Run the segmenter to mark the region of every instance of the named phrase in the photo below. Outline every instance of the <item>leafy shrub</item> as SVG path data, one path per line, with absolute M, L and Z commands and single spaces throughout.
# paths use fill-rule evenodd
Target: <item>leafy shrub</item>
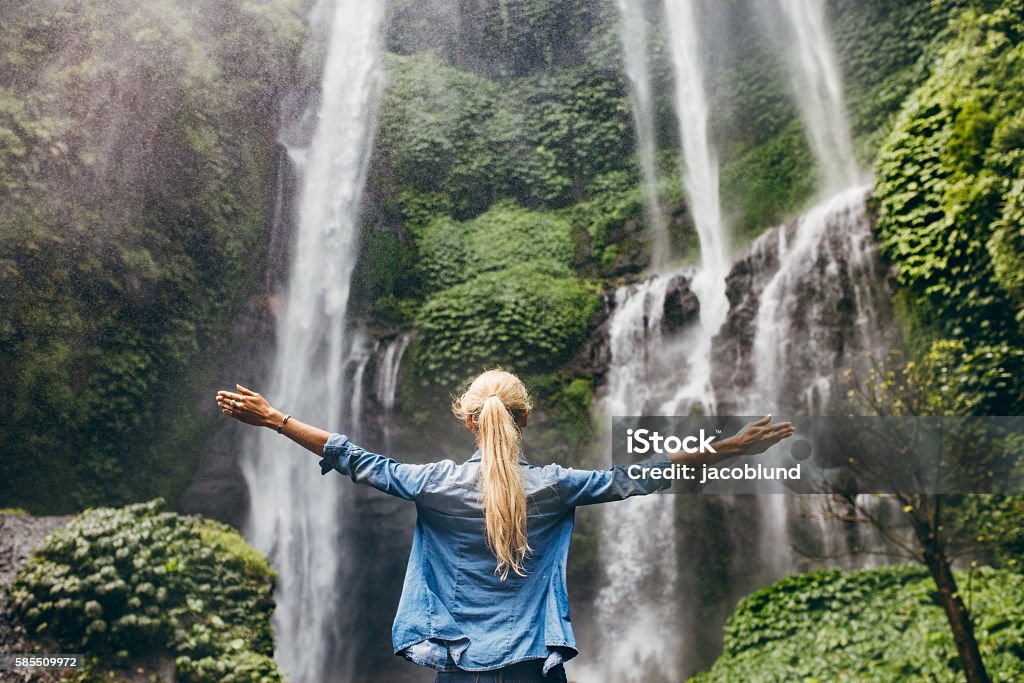
M 857 680 L 909 680 L 954 681 L 963 680 L 952 636 L 943 610 L 937 600 L 932 580 L 922 567 L 894 566 L 848 572 L 829 570 L 791 576 L 743 599 L 725 626 L 724 653 L 710 670 L 692 679 L 696 683 L 747 680 L 771 682 Z M 1015 680 L 1024 674 L 1024 606 L 1024 575 L 984 567 L 972 571 L 956 571 L 958 585 L 975 618 L 975 630 L 986 665 L 993 680 Z
M 620 72 L 577 69 L 562 71 L 548 77 L 522 80 L 510 93 L 511 99 L 504 104 L 515 109 L 521 102 L 528 106 L 523 122 L 524 132 L 533 154 L 526 156 L 518 173 L 521 180 L 520 195 L 526 203 L 561 207 L 584 198 L 585 185 L 599 173 L 621 167 L 631 161 L 633 129 L 626 86 Z
M 832 33 L 839 62 L 842 66 L 849 120 L 864 161 L 873 157 L 882 141 L 891 129 L 895 117 L 907 96 L 927 79 L 936 53 L 944 44 L 950 19 L 967 4 L 964 0 L 925 1 L 917 0 L 832 0 Z
M 588 236 L 594 255 L 600 254 L 600 250 L 605 244 L 608 233 L 615 228 L 620 227 L 633 217 L 641 215 L 643 211 L 643 198 L 636 170 L 632 169 L 611 170 L 597 176 L 588 184 L 586 192 L 587 199 L 564 210 L 565 214 L 574 227 Z M 680 187 L 677 174 L 662 184 L 672 183 L 670 190 Z M 669 193 L 661 192 L 661 197 L 665 197 Z
M 802 126 L 794 119 L 777 135 L 751 148 L 738 151 L 722 168 L 721 182 L 725 208 L 737 234 L 749 236 L 781 222 L 798 211 L 812 196 L 817 187 L 813 159 Z
M 1024 374 L 1024 349 L 1007 345 L 982 345 L 970 348 L 962 341 L 941 339 L 933 342 L 927 354 L 918 360 L 922 373 L 929 383 L 928 390 L 931 395 L 931 415 L 1018 415 L 1024 408 L 1024 398 L 1019 389 L 1019 380 Z
M 405 57 L 391 55 L 385 60 L 389 83 L 381 109 L 379 143 L 399 186 L 412 186 L 421 192 L 441 192 L 450 203 L 455 215 L 462 217 L 480 212 L 505 191 L 510 171 L 509 147 L 514 142 L 517 114 L 502 109 L 498 85 L 471 73 L 450 67 L 431 55 Z
M 155 654 L 175 658 L 176 673 L 182 681 L 281 681 L 273 660 L 273 635 L 270 624 L 274 575 L 265 558 L 251 547 L 231 528 L 215 521 L 181 516 L 166 510 L 162 499 L 120 508 L 88 509 L 52 535 L 32 554 L 9 587 L 13 611 L 37 636 L 54 638 L 68 651 L 82 650 L 104 662 L 109 654 L 121 666 L 133 658 Z
M 548 261 L 539 261 L 486 272 L 434 295 L 427 300 L 417 316 L 418 341 L 412 351 L 414 372 L 421 386 L 452 391 L 472 374 L 485 366 L 504 365 L 524 374 L 548 371 L 567 359 L 568 352 L 582 342 L 599 299 L 580 284 L 568 267 Z

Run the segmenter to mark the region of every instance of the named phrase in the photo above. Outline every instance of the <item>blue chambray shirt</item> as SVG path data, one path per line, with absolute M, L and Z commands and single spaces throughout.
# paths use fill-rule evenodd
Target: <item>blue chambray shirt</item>
M 566 564 L 576 506 L 615 501 L 669 487 L 669 479 L 631 479 L 620 465 L 608 470 L 579 470 L 556 465 L 534 466 L 520 460 L 528 505 L 527 536 L 532 551 L 525 560 L 526 577 L 510 573 L 504 582 L 495 574 L 496 558 L 487 546 L 479 479 L 481 454 L 479 450 L 461 465 L 449 460 L 426 464 L 408 464 L 368 451 L 352 443 L 344 434 L 332 434 L 326 443 L 320 463 L 323 475 L 332 469 L 389 494 L 416 502 L 417 520 L 402 593 L 392 631 L 394 652 L 418 664 L 440 670 L 485 671 L 527 660 L 544 659 L 546 670 L 577 655 L 570 618 L 566 579 Z M 665 458 L 640 463 L 652 467 L 672 467 Z

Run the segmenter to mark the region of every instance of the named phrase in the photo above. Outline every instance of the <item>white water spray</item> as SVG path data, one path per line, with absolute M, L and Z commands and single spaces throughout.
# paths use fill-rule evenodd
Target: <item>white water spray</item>
M 656 133 L 651 78 L 649 66 L 648 29 L 642 3 L 634 0 L 616 0 L 620 21 L 620 32 L 626 74 L 630 84 L 631 106 L 637 138 L 637 152 L 640 165 L 645 215 L 650 238 L 651 266 L 654 271 L 661 270 L 670 258 L 670 246 L 667 220 L 658 195 L 659 180 L 656 164 Z
M 352 414 L 346 402 L 344 371 L 353 345 L 345 327 L 351 277 L 357 252 L 357 219 L 373 135 L 380 80 L 382 4 L 343 0 L 323 1 L 312 12 L 310 17 L 331 18 L 320 99 L 313 136 L 306 147 L 288 149 L 299 171 L 301 185 L 293 259 L 285 304 L 278 317 L 277 352 L 268 397 L 280 407 L 315 425 L 339 425 Z M 262 430 L 241 462 L 249 491 L 251 512 L 246 531 L 251 543 L 269 555 L 279 578 L 274 619 L 278 662 L 293 682 L 308 683 L 336 678 L 346 672 L 328 671 L 330 648 L 341 640 L 343 627 L 335 589 L 340 568 L 337 548 L 339 508 L 345 488 L 325 481 L 315 463 L 289 452 L 294 446 L 270 431 Z
M 390 449 L 392 444 L 391 422 L 390 415 L 396 406 L 401 365 L 404 355 L 412 339 L 412 335 L 404 332 L 387 344 L 376 371 L 374 387 L 374 392 L 381 406 L 385 412 L 385 418 L 383 422 L 383 435 L 386 446 Z
M 824 3 L 819 0 L 777 0 L 788 28 L 780 41 L 788 60 L 791 83 L 812 149 L 822 169 L 824 185 L 823 194 L 830 195 L 858 183 L 858 171 L 849 129 L 846 120 L 842 84 L 826 20 Z

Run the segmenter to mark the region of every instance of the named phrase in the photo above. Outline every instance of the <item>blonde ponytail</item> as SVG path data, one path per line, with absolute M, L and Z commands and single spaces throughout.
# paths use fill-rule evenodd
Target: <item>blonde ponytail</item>
M 521 576 L 526 576 L 524 561 L 528 552 L 526 498 L 519 461 L 521 433 L 517 421 L 521 421 L 531 408 L 529 395 L 521 381 L 513 374 L 500 370 L 489 370 L 476 378 L 464 394 L 453 404 L 453 413 L 462 420 L 470 419 L 475 426 L 479 447 L 482 453 L 480 480 L 488 544 L 497 559 L 496 573 L 506 580 L 510 570 Z

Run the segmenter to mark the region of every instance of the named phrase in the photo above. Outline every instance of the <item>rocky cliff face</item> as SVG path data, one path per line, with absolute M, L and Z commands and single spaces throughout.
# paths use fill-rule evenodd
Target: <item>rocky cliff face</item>
M 873 354 L 881 353 L 897 341 L 891 309 L 891 283 L 875 247 L 867 202 L 868 188 L 853 188 L 823 201 L 796 220 L 770 230 L 751 243 L 735 263 L 727 280 L 730 314 L 715 342 L 713 381 L 719 399 L 719 414 L 829 414 L 843 398 L 844 371 L 857 369 Z
M 6 588 L 33 549 L 40 545 L 48 534 L 66 525 L 72 516 L 49 516 L 39 517 L 17 514 L 0 514 L 0 651 L 6 654 L 33 653 L 32 642 L 23 626 L 15 622 L 8 612 Z M 38 669 L 30 671 L 3 671 L 3 681 L 30 683 L 48 683 L 60 680 L 60 671 Z

